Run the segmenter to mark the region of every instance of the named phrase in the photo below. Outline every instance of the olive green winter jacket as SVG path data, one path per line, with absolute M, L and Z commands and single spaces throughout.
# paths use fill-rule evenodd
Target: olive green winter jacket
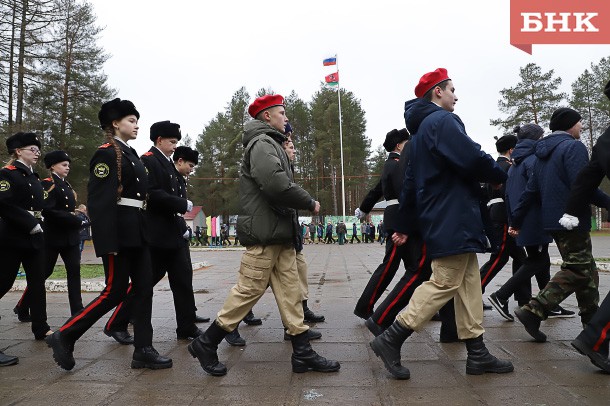
M 243 143 L 245 150 L 241 164 L 239 187 L 241 211 L 237 221 L 237 231 L 241 244 L 245 246 L 260 245 L 293 244 L 299 231 L 296 216 L 296 209 L 313 210 L 316 202 L 306 191 L 293 182 L 290 164 L 282 145 L 285 136 L 261 120 L 252 120 L 244 125 Z

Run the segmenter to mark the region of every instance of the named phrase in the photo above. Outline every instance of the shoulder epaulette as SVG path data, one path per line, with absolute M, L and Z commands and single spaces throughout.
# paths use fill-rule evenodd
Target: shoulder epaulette
M 152 156 L 153 154 L 153 152 L 149 151 L 145 153 L 141 156 Z
M 113 145 L 110 143 L 106 143 L 97 148 L 101 149 L 103 148 L 107 148 Z
M 43 181 L 48 181 L 52 182 L 54 180 L 50 177 L 43 179 Z
M 17 168 L 16 166 L 12 165 L 7 165 L 3 167 L 9 170 L 16 170 Z

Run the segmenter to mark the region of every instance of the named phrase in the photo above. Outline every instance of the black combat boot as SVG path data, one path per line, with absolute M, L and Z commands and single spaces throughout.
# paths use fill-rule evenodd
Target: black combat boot
M 250 310 L 243 320 L 244 322 L 245 323 L 250 326 L 255 325 L 260 325 L 262 324 L 262 320 L 259 318 L 255 317 L 252 310 Z
M 401 357 L 400 352 L 403 343 L 414 331 L 403 326 L 397 321 L 396 321 L 380 335 L 370 342 L 370 346 L 378 357 L 382 359 L 387 370 L 398 379 L 410 379 L 410 374 L 408 368 L 402 366 L 400 362 Z
M 246 341 L 240 334 L 237 326 L 232 332 L 228 333 L 225 337 L 226 342 L 230 345 L 233 346 L 244 346 L 246 345 Z
M 146 368 L 155 370 L 158 369 L 162 369 L 171 368 L 173 365 L 172 359 L 167 357 L 161 356 L 152 345 L 140 348 L 135 348 L 132 359 L 131 368 L 136 369 Z
M 302 303 L 304 315 L 304 321 L 307 322 L 315 323 L 320 322 L 324 322 L 325 320 L 325 316 L 321 315 L 316 315 L 312 310 L 308 308 L 307 300 L 303 300 Z
M 192 356 L 198 358 L 201 365 L 204 370 L 211 375 L 216 376 L 224 376 L 227 372 L 226 366 L 219 362 L 217 354 L 218 345 L 225 337 L 228 333 L 217 325 L 215 320 L 206 331 L 204 334 L 199 336 L 190 343 L 187 348 Z
M 467 351 L 466 373 L 472 375 L 480 375 L 487 372 L 500 373 L 505 373 L 512 372 L 514 369 L 513 365 L 510 361 L 500 360 L 489 353 L 483 341 L 483 335 L 479 336 L 480 337 L 465 340 Z
M 542 319 L 538 316 L 525 308 L 519 308 L 515 310 L 515 315 L 518 319 L 524 326 L 529 335 L 533 337 L 536 342 L 545 342 L 547 338 L 545 334 L 539 330 Z
M 57 364 L 62 368 L 66 370 L 70 370 L 74 368 L 75 364 L 75 360 L 73 356 L 73 352 L 74 344 L 65 341 L 60 331 L 56 331 L 45 339 L 46 343 L 52 348 L 53 352 L 53 357 Z
M 314 330 L 310 328 L 310 329 L 307 330 L 308 339 L 310 340 L 321 339 L 322 335 L 320 331 Z M 286 330 L 284 330 L 284 340 L 287 341 L 291 340 L 291 336 L 288 334 Z
M 291 357 L 292 369 L 294 373 L 301 373 L 310 371 L 327 372 L 337 372 L 340 368 L 339 361 L 329 360 L 317 354 L 312 348 L 309 342 L 310 341 L 306 330 L 305 332 L 291 337 L 293 353 Z
M 598 348 L 594 345 L 589 344 L 585 330 L 579 334 L 576 339 L 571 342 L 571 345 L 579 352 L 589 358 L 592 364 L 593 364 L 607 373 L 610 373 L 610 361 L 608 358 L 608 342 Z

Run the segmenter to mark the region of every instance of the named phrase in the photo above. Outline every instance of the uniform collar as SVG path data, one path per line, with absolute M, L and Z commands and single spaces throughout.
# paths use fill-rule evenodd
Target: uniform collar
M 30 166 L 26 164 L 22 161 L 17 159 L 15 162 L 21 164 L 17 166 L 22 166 L 23 168 L 28 170 L 30 174 L 31 173 L 34 173 L 33 168 Z

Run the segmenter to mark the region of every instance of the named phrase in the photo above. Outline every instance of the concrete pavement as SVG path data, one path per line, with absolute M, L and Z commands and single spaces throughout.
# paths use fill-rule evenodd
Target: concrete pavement
M 457 405 L 606 405 L 610 396 L 610 375 L 603 374 L 570 346 L 570 342 L 581 330 L 579 318 L 548 320 L 541 326 L 550 339 L 545 344 L 534 343 L 518 322 L 507 322 L 495 311 L 485 312 L 486 343 L 491 352 L 514 363 L 515 373 L 504 375 L 469 376 L 465 374 L 466 351 L 463 344 L 440 344 L 438 334 L 441 323 L 431 322 L 422 333 L 413 335 L 402 348 L 403 363 L 411 369 L 411 379 L 407 381 L 394 380 L 367 344 L 373 338 L 361 320 L 352 314 L 355 302 L 383 255 L 383 249 L 378 243 L 338 245 L 307 245 L 304 253 L 309 264 L 310 308 L 326 316 L 326 321 L 315 326 L 324 336 L 311 344 L 320 354 L 341 361 L 341 371 L 330 374 L 315 373 L 293 374 L 290 367 L 291 344 L 283 341 L 282 324 L 270 290 L 254 308 L 255 315 L 263 318 L 263 326 L 240 326 L 240 332 L 249 344 L 242 348 L 220 344 L 219 357 L 230 369 L 225 377 L 217 378 L 206 375 L 185 348 L 188 342 L 176 340 L 172 296 L 166 278 L 155 288 L 153 316 L 154 344 L 159 352 L 173 357 L 174 368 L 157 371 L 129 369 L 133 348 L 119 345 L 102 333 L 104 318 L 78 341 L 75 348 L 76 367 L 70 372 L 61 370 L 53 361 L 51 351 L 44 342 L 34 341 L 28 323 L 19 323 L 12 311 L 21 292 L 9 292 L 0 302 L 0 349 L 21 359 L 17 366 L 0 368 L 0 405 L 100 404 L 105 405 L 176 405 L 195 404 L 218 405 L 309 405 L 318 404 L 363 405 L 442 404 Z M 213 317 L 222 305 L 228 290 L 235 282 L 241 250 L 192 250 L 193 262 L 206 262 L 209 266 L 194 271 L 194 285 L 198 314 Z M 56 329 L 70 316 L 66 293 L 47 293 L 49 324 Z M 610 237 L 595 237 L 594 254 L 598 257 L 610 257 Z M 489 286 L 487 293 L 493 292 L 511 273 L 508 265 Z M 603 298 L 610 287 L 610 273 L 600 273 L 600 292 Z M 575 298 L 569 297 L 563 306 L 577 312 Z M 83 262 L 96 262 L 89 248 Z M 86 303 L 96 297 L 96 293 L 83 293 Z M 481 265 L 487 256 L 480 255 Z

